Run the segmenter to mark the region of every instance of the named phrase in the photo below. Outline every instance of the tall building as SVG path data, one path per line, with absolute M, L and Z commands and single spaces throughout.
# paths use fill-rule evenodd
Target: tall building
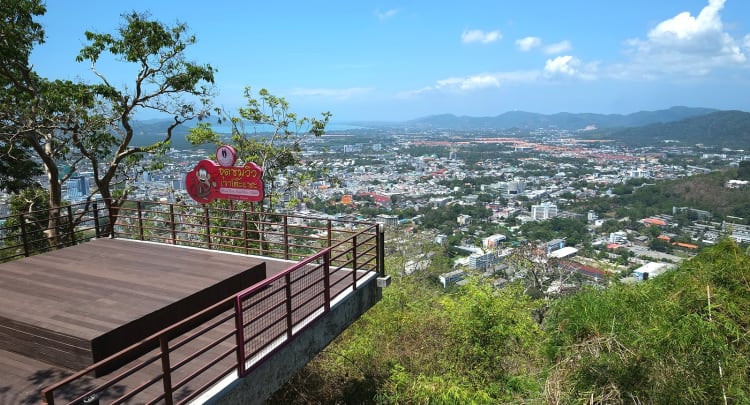
M 535 220 L 544 220 L 552 218 L 558 216 L 558 209 L 556 205 L 548 202 L 543 202 L 542 204 L 536 205 L 532 205 L 531 212 L 531 217 Z
M 515 180 L 507 183 L 507 189 L 509 194 L 522 194 L 525 188 L 525 182 L 521 180 Z
M 90 183 L 88 177 L 82 176 L 76 176 L 68 179 L 66 183 L 68 188 L 68 194 L 67 196 L 70 201 L 76 201 L 84 199 L 88 196 L 90 189 Z

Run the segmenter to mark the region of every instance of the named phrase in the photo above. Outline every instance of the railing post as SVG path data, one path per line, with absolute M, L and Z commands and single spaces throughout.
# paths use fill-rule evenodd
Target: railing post
M 326 313 L 330 311 L 331 305 L 330 275 L 330 268 L 331 250 L 327 249 L 323 256 L 324 286 L 324 291 L 325 311 Z
M 173 405 L 173 397 L 171 377 L 171 369 L 169 357 L 169 349 L 166 335 L 163 335 L 159 338 L 161 354 L 162 375 L 164 394 L 165 394 L 164 399 L 166 405 Z
M 23 246 L 24 254 L 25 258 L 30 256 L 29 250 L 30 250 L 28 242 L 28 237 L 26 229 L 26 223 L 25 217 L 23 213 L 19 214 L 19 223 L 21 230 L 21 237 Z
M 332 247 L 332 222 L 329 218 L 327 221 L 327 246 L 325 246 L 329 248 Z
M 73 221 L 73 217 L 72 206 L 68 204 L 67 208 L 68 220 L 68 228 L 70 235 L 71 241 L 71 245 L 76 245 L 77 243 L 77 239 L 75 233 L 75 227 Z
M 385 259 L 384 261 L 385 254 L 385 228 L 383 225 L 377 224 L 378 240 L 378 265 L 379 271 L 381 276 L 385 277 Z
M 96 202 L 92 202 L 92 213 L 94 221 L 95 227 L 95 237 L 98 238 L 101 236 L 100 231 L 99 222 L 98 205 Z
M 291 272 L 287 272 L 285 275 L 286 291 L 286 298 L 287 320 L 287 338 L 290 339 L 292 338 L 293 321 L 292 316 L 292 299 L 291 276 Z
M 142 206 L 141 201 L 137 201 L 137 216 L 139 227 L 139 234 L 140 240 L 144 240 L 143 217 L 142 219 Z
M 248 234 L 247 215 L 247 211 L 243 211 L 243 238 L 244 244 L 245 254 L 249 254 L 249 245 Z
M 289 259 L 289 242 L 288 221 L 288 216 L 284 214 L 283 219 L 283 229 L 284 251 L 284 259 L 287 260 Z
M 169 207 L 170 219 L 170 223 L 172 242 L 173 245 L 176 245 L 176 226 L 175 222 L 176 222 L 174 210 L 174 204 L 170 203 Z
M 204 216 L 206 231 L 206 238 L 207 248 L 210 249 L 212 248 L 211 238 L 210 217 L 209 210 L 208 206 L 205 204 L 203 205 L 204 209 Z
M 238 377 L 243 378 L 247 372 L 245 362 L 245 341 L 244 324 L 242 302 L 242 295 L 237 295 L 235 302 L 235 312 L 236 342 L 237 350 L 236 354 L 237 358 L 237 369 Z
M 55 404 L 54 395 L 54 391 L 47 391 L 43 390 L 42 393 L 43 398 L 42 405 L 53 405 Z
M 353 290 L 356 290 L 357 286 L 356 287 L 357 277 L 357 235 L 355 234 L 352 239 L 353 243 L 352 252 L 352 268 L 353 282 L 352 287 L 353 285 Z
M 107 210 L 107 214 L 109 219 L 108 227 L 109 237 L 113 239 L 115 238 L 115 224 L 117 219 L 117 215 L 121 207 L 113 208 L 114 203 L 112 199 L 106 199 L 105 206 Z

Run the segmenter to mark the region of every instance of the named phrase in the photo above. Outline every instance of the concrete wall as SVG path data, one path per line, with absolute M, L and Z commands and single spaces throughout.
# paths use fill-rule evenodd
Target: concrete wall
M 233 383 L 213 398 L 207 403 L 213 405 L 246 404 L 263 404 L 267 399 L 323 349 L 337 336 L 371 307 L 382 298 L 382 289 L 377 287 L 376 278 L 372 278 L 345 299 L 332 308 L 330 312 L 312 324 L 245 377 Z

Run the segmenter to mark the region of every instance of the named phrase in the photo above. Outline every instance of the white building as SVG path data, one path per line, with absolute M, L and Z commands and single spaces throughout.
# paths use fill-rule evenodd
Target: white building
M 544 220 L 552 218 L 558 216 L 558 209 L 556 205 L 548 202 L 543 202 L 542 204 L 536 205 L 532 205 L 531 212 L 531 217 L 535 220 Z
M 486 270 L 489 266 L 494 264 L 498 262 L 498 257 L 493 253 L 486 253 L 482 254 L 474 253 L 469 256 L 468 261 L 469 268 L 473 270 L 477 270 L 481 271 Z
M 379 214 L 376 218 L 376 222 L 381 223 L 386 226 L 389 227 L 394 227 L 399 225 L 399 220 L 398 216 L 394 215 L 383 214 Z
M 472 217 L 469 215 L 462 214 L 457 217 L 457 223 L 460 225 L 470 225 L 472 222 Z
M 627 233 L 623 231 L 617 231 L 609 234 L 609 242 L 623 245 L 628 243 Z
M 456 270 L 451 272 L 442 274 L 439 277 L 440 282 L 444 288 L 446 288 L 451 285 L 456 283 L 464 279 L 465 275 L 464 271 L 460 270 Z
M 633 276 L 639 281 L 645 281 L 649 279 L 653 278 L 667 271 L 674 267 L 674 265 L 667 263 L 648 262 L 644 265 L 638 268 L 633 271 Z

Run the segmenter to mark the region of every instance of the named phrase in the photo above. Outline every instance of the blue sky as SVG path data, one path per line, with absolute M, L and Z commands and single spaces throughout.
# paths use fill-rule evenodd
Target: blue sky
M 186 22 L 199 42 L 188 51 L 189 59 L 216 67 L 217 105 L 234 110 L 242 104 L 242 89 L 248 85 L 287 98 L 293 110 L 308 116 L 330 110 L 336 123 L 353 120 L 396 121 L 443 113 L 476 116 L 491 116 L 514 110 L 544 113 L 570 112 L 621 113 L 660 109 L 678 105 L 750 111 L 750 1 L 742 0 L 554 0 L 441 2 L 416 0 L 386 1 L 347 0 L 324 1 L 225 1 L 201 2 L 162 0 L 109 1 L 95 0 L 48 1 L 46 15 L 39 20 L 45 27 L 48 41 L 35 49 L 32 60 L 38 72 L 48 78 L 95 80 L 87 65 L 76 63 L 74 58 L 85 43 L 84 31 L 115 32 L 125 11 L 146 11 L 164 23 Z M 103 74 L 127 84 L 125 71 L 114 65 L 101 67 Z

